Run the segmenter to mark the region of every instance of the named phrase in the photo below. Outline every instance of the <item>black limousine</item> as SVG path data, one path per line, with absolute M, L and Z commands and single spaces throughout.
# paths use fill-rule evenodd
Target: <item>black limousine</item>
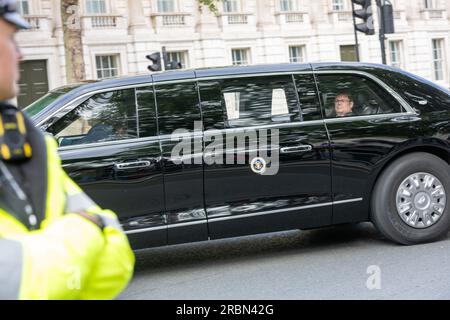
M 157 73 L 150 75 L 114 79 L 60 88 L 51 92 L 24 110 L 36 125 L 57 138 L 64 169 L 99 204 L 116 212 L 135 249 L 287 230 L 310 229 L 333 225 L 372 221 L 384 236 L 395 242 L 408 245 L 438 240 L 450 231 L 450 207 L 447 195 L 450 190 L 450 92 L 424 79 L 394 68 L 375 64 L 319 63 L 315 64 L 288 64 L 217 68 Z

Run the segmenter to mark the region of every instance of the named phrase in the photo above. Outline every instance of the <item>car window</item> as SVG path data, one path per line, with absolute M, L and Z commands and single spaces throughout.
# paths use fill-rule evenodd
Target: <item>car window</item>
M 196 121 L 201 121 L 201 116 L 197 89 L 195 83 L 179 83 L 175 84 L 167 84 L 155 85 L 155 89 L 157 105 L 159 126 L 159 131 L 160 135 L 169 135 L 178 129 L 183 129 L 192 132 L 194 131 Z
M 301 119 L 300 114 L 299 105 L 292 76 L 288 75 L 286 76 L 255 77 L 219 80 L 211 81 L 202 81 L 200 84 L 200 93 L 205 125 L 205 129 L 216 128 L 224 128 L 241 127 L 298 121 Z
M 450 105 L 450 91 L 430 81 L 405 71 L 391 71 L 389 72 L 380 72 L 380 75 L 389 81 L 389 84 L 393 86 L 398 92 L 411 106 L 417 110 L 432 111 L 440 111 Z
M 321 120 L 322 116 L 321 109 L 314 77 L 312 74 L 300 74 L 294 76 L 299 99 L 300 105 L 303 121 L 308 121 Z
M 373 81 L 365 77 L 356 75 L 341 74 L 339 75 L 318 75 L 318 85 L 322 101 L 325 109 L 326 118 L 333 118 L 359 116 L 364 116 L 381 114 L 398 113 L 403 112 L 403 108 L 399 102 L 389 93 Z
M 86 144 L 129 139 L 138 137 L 137 124 L 135 93 L 134 89 L 120 90 L 100 93 L 93 96 L 60 119 L 48 129 L 57 139 L 61 147 L 66 146 Z

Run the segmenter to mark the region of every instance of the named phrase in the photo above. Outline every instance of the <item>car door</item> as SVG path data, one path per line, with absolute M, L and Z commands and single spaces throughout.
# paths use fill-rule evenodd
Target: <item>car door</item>
M 116 212 L 135 249 L 167 244 L 167 227 L 164 206 L 164 193 L 160 143 L 157 133 L 157 123 L 153 89 L 152 84 L 125 89 L 110 89 L 94 94 L 82 103 L 68 110 L 57 120 L 51 118 L 51 126 L 46 130 L 53 134 L 60 144 L 60 154 L 63 166 L 70 177 L 101 206 Z
M 211 239 L 276 231 L 316 227 L 330 224 L 332 211 L 329 143 L 323 120 L 312 73 L 307 71 L 297 74 L 252 75 L 198 80 L 204 124 L 205 190 L 205 205 L 208 217 L 209 232 Z
M 174 244 L 207 240 L 208 234 L 206 216 L 203 199 L 203 171 L 202 148 L 203 133 L 197 86 L 194 73 L 183 71 L 177 75 L 176 73 L 162 74 L 153 76 L 158 115 L 158 122 L 163 160 L 165 193 L 165 206 L 168 224 L 168 244 Z
M 365 221 L 369 219 L 369 209 L 372 190 L 378 174 L 383 166 L 389 160 L 389 155 L 401 150 L 401 146 L 407 146 L 410 140 L 421 135 L 419 126 L 414 125 L 419 119 L 406 102 L 383 82 L 366 71 L 350 70 L 327 70 L 319 67 L 316 72 L 316 76 L 322 104 L 327 116 L 326 125 L 330 136 L 332 151 L 333 198 L 335 203 L 333 215 L 333 223 L 338 224 Z M 343 117 L 336 117 L 336 104 L 341 103 L 335 100 L 344 100 L 352 105 L 352 112 Z

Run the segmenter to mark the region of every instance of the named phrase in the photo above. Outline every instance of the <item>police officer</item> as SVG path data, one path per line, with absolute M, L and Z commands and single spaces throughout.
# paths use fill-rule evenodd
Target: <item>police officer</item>
M 6 102 L 17 95 L 18 65 L 21 55 L 13 37 L 17 29 L 29 27 L 16 11 L 15 0 L 0 0 L 0 299 L 111 299 L 117 296 L 127 285 L 132 275 L 135 260 L 126 236 L 123 232 L 114 213 L 100 208 L 68 177 L 61 167 L 56 144 L 52 137 L 45 136 L 19 111 Z

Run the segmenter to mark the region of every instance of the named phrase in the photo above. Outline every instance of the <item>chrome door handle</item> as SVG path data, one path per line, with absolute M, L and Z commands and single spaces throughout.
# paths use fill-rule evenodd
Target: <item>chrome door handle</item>
M 114 165 L 116 169 L 121 170 L 137 169 L 142 168 L 146 168 L 151 166 L 151 162 L 149 161 L 138 161 L 134 162 L 124 163 L 116 164 Z
M 289 147 L 285 147 L 280 149 L 280 152 L 283 154 L 298 153 L 309 152 L 313 150 L 313 147 L 310 145 L 300 145 L 302 146 Z

